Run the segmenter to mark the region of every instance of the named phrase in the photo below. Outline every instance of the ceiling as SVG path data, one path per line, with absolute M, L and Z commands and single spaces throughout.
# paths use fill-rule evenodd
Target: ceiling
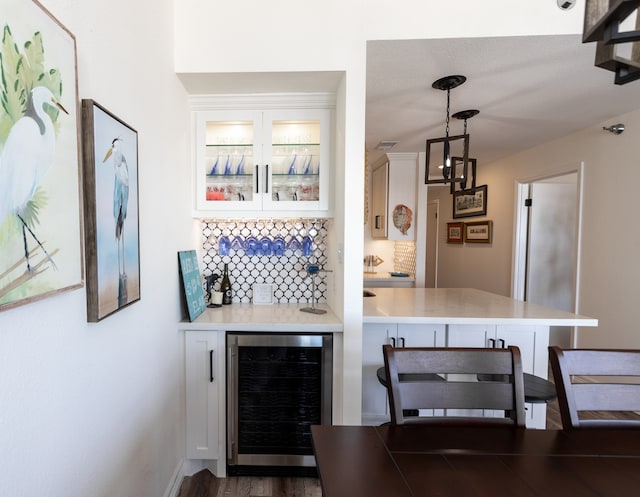
M 582 44 L 580 35 L 551 36 L 382 41 L 369 41 L 367 47 L 366 119 L 365 136 L 370 163 L 375 163 L 385 153 L 374 148 L 382 141 L 398 141 L 390 152 L 424 152 L 426 139 L 444 136 L 446 105 L 446 91 L 431 88 L 433 81 L 447 75 L 460 74 L 467 77 L 466 82 L 451 91 L 451 112 L 477 108 L 481 112 L 467 122 L 470 136 L 470 156 L 477 158 L 479 166 L 591 126 L 599 125 L 607 120 L 640 107 L 640 81 L 620 86 L 614 84 L 614 73 L 594 66 L 595 44 Z M 463 122 L 452 118 L 450 135 L 462 134 Z

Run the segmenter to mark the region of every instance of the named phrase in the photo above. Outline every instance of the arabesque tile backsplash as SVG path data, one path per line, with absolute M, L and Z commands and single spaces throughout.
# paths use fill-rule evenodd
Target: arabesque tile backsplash
M 321 271 L 315 275 L 316 290 L 315 294 L 316 302 L 326 302 L 327 283 L 325 270 L 328 227 L 330 219 L 322 218 L 298 218 L 289 220 L 283 219 L 248 220 L 242 219 L 223 220 L 219 219 L 206 219 L 201 222 L 202 242 L 202 264 L 204 277 L 214 274 L 222 275 L 224 263 L 228 263 L 229 275 L 232 283 L 233 303 L 248 303 L 252 301 L 252 284 L 257 283 L 274 284 L 274 300 L 279 303 L 310 303 L 312 295 L 311 288 L 311 276 L 307 272 L 307 266 L 311 264 L 318 265 Z M 260 242 L 264 240 L 267 253 L 271 254 L 265 256 Z M 230 247 L 224 244 L 235 240 Z M 221 248 L 220 240 L 226 237 Z M 269 248 L 270 245 L 278 248 L 274 250 Z M 303 242 L 309 236 L 303 248 Z M 219 280 L 215 287 L 219 287 Z

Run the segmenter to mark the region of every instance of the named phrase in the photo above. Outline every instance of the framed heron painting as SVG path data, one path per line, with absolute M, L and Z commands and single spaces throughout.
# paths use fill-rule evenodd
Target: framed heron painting
M 0 13 L 2 40 L 0 47 L 0 72 L 2 76 L 0 87 L 0 311 L 57 294 L 66 290 L 80 288 L 83 284 L 78 123 L 78 100 L 75 37 L 37 1 L 5 0 Z
M 140 296 L 139 220 L 138 181 L 138 155 L 137 132 L 131 127 L 93 100 L 82 99 L 82 123 L 84 190 L 85 236 L 87 302 L 87 321 L 96 322 L 139 300 Z

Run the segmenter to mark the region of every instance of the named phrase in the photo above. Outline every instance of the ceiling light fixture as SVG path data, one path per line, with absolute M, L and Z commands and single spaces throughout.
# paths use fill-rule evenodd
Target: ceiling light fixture
M 468 157 L 469 135 L 465 133 L 461 135 L 450 136 L 450 130 L 449 126 L 450 118 L 450 94 L 451 90 L 461 85 L 466 81 L 466 77 L 461 75 L 451 75 L 439 79 L 433 82 L 432 87 L 435 89 L 442 90 L 447 92 L 445 129 L 445 136 L 440 138 L 430 139 L 426 140 L 426 159 L 425 184 L 431 184 L 436 183 L 445 184 L 450 183 L 450 189 L 452 194 L 455 190 L 455 182 L 459 181 L 455 176 L 452 159 L 453 156 L 462 157 L 463 165 L 463 169 L 467 167 L 468 163 Z M 431 151 L 440 145 L 442 143 L 442 178 L 430 177 L 431 162 L 433 157 L 437 155 Z M 452 153 L 452 146 L 462 147 L 462 153 Z

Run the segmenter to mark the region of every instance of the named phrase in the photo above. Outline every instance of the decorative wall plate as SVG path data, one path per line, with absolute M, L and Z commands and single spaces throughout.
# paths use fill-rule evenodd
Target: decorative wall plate
M 394 226 L 400 230 L 403 235 L 406 235 L 411 226 L 412 220 L 412 212 L 410 208 L 402 204 L 397 204 L 393 211 L 393 222 Z

